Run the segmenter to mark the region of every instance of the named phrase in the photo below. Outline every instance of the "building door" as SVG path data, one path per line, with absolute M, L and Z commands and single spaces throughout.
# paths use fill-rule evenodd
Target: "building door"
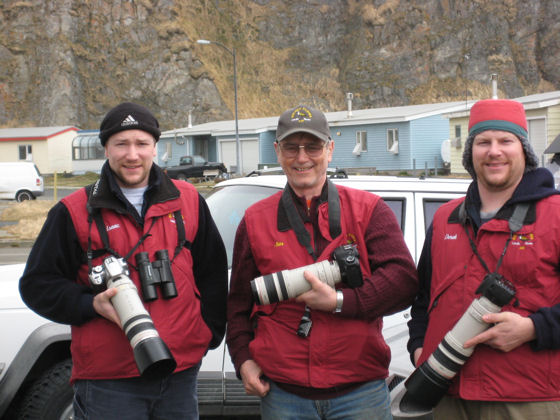
M 259 154 L 258 139 L 249 139 L 241 141 L 241 145 L 243 160 L 243 173 L 247 174 L 254 170 L 258 169 L 259 158 Z
M 258 169 L 259 157 L 259 152 L 258 139 L 241 139 L 240 142 L 242 157 L 242 172 L 246 174 L 254 170 Z M 237 164 L 236 151 L 236 144 L 235 139 L 230 139 L 226 140 L 220 140 L 219 144 L 220 150 L 220 159 L 228 169 L 230 173 L 235 169 Z
M 220 151 L 219 160 L 224 163 L 224 164 L 228 170 L 228 173 L 232 173 L 236 167 L 237 162 L 236 161 L 236 145 L 235 141 L 220 141 L 219 143 L 220 147 Z
M 194 143 L 194 147 L 193 154 L 202 156 L 205 160 L 208 160 L 208 143 L 207 139 L 203 138 L 196 138 L 195 136 Z

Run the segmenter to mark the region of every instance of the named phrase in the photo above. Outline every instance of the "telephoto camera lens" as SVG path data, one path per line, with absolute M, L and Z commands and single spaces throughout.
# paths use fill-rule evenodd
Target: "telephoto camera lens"
M 294 298 L 311 289 L 309 282 L 304 278 L 304 271 L 308 271 L 318 277 L 320 281 L 334 288 L 336 283 L 342 281 L 350 287 L 354 288 L 363 285 L 363 279 L 359 263 L 359 256 L 356 245 L 346 244 L 335 249 L 333 253 L 334 261 L 325 260 L 305 266 L 289 270 L 285 270 L 256 278 L 250 282 L 254 300 L 260 305 L 265 305 L 282 301 L 287 299 Z
M 176 367 L 176 362 L 164 341 L 160 337 L 149 314 L 143 305 L 133 281 L 128 277 L 128 272 L 125 261 L 111 256 L 105 259 L 103 263 L 108 288 L 115 288 L 119 291 L 111 298 L 111 302 L 115 309 L 121 322 L 122 328 L 128 339 L 133 350 L 135 360 L 140 373 L 144 378 L 157 379 L 165 377 L 172 373 Z
M 453 379 L 474 351 L 475 347 L 463 348 L 465 342 L 488 329 L 491 326 L 482 319 L 482 315 L 500 312 L 501 308 L 512 300 L 515 295 L 515 290 L 512 284 L 495 273 L 487 275 L 477 291 L 483 295 L 473 301 L 455 325 L 445 336 L 436 349 L 422 365 L 417 368 L 405 382 L 406 392 L 402 399 L 401 404 L 407 404 L 417 407 L 431 408 L 437 405 L 446 393 Z
M 325 260 L 320 262 L 290 270 L 286 270 L 259 277 L 251 281 L 251 287 L 254 299 L 259 304 L 264 305 L 281 301 L 291 298 L 294 298 L 311 289 L 309 282 L 304 278 L 304 271 L 308 271 L 314 274 L 323 282 L 334 288 L 335 284 L 341 281 L 341 276 L 338 264 Z

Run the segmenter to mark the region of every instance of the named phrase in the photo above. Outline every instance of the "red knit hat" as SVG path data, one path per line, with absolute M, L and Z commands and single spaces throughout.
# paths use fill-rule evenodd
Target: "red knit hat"
M 479 101 L 472 106 L 470 113 L 469 126 L 469 136 L 474 135 L 487 130 L 498 130 L 510 132 L 519 137 L 528 137 L 528 127 L 524 109 L 522 104 L 516 101 L 510 100 L 489 99 Z
M 519 138 L 525 155 L 525 172 L 536 169 L 539 165 L 539 161 L 528 139 L 528 127 L 523 106 L 520 102 L 509 100 L 487 99 L 476 102 L 471 108 L 469 122 L 469 134 L 466 140 L 462 158 L 462 162 L 464 167 L 475 180 L 476 174 L 473 166 L 472 155 L 472 150 L 475 136 L 480 133 L 487 130 L 497 130 L 511 132 Z

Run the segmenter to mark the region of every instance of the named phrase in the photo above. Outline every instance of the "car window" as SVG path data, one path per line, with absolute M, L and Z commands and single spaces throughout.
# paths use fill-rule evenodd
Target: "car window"
M 198 155 L 194 155 L 196 156 L 193 156 L 193 161 L 195 165 L 202 165 L 206 162 L 204 158 Z
M 405 211 L 405 204 L 406 200 L 403 198 L 394 198 L 384 197 L 383 199 L 387 205 L 391 208 L 395 215 L 401 231 L 404 231 L 405 225 L 405 217 L 404 219 Z
M 423 201 L 424 211 L 424 224 L 426 233 L 431 224 L 435 213 L 440 206 L 445 203 L 449 201 L 449 199 L 426 199 Z
M 229 267 L 231 267 L 234 241 L 237 228 L 243 216 L 246 209 L 251 205 L 281 190 L 277 188 L 249 185 L 243 186 L 230 186 L 222 188 L 217 187 L 207 196 L 206 200 L 211 212 L 213 218 L 219 230 L 226 247 Z

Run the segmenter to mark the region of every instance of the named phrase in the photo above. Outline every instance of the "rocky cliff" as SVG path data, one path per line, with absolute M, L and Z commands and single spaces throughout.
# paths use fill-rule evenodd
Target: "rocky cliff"
M 110 107 L 126 99 L 142 103 L 154 110 L 164 129 L 186 126 L 189 110 L 195 124 L 213 120 L 234 118 L 233 51 L 237 62 L 239 118 L 276 115 L 288 107 L 303 102 L 331 111 L 344 109 L 346 92 L 354 93 L 354 109 L 490 97 L 490 74 L 498 73 L 500 97 L 512 97 L 560 89 L 560 3 L 556 0 L 306 0 L 88 0 L 4 0 L 0 6 L 0 125 L 5 127 L 73 125 L 86 129 L 97 128 L 101 118 Z M 204 45 L 196 44 L 197 39 L 209 39 L 223 44 Z

